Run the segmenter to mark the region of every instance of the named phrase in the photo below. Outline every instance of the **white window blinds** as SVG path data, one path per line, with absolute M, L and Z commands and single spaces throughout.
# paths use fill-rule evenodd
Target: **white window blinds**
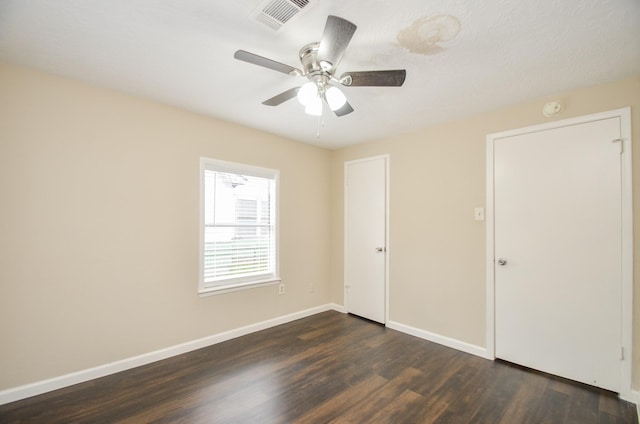
M 276 197 L 277 171 L 209 160 L 204 163 L 203 171 L 203 205 L 201 291 L 205 291 L 222 286 L 226 287 L 268 280 L 276 278 Z

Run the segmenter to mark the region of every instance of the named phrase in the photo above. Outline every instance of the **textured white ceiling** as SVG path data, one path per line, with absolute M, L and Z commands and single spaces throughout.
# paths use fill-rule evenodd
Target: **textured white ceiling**
M 548 0 L 526 1 L 500 0 L 316 0 L 277 32 L 250 17 L 260 0 L 0 0 L 0 60 L 82 80 L 328 148 L 334 148 L 389 136 L 562 91 L 640 74 L 640 0 Z M 326 112 L 321 120 L 304 114 L 302 106 L 294 99 L 276 107 L 263 106 L 260 102 L 305 81 L 233 59 L 233 53 L 240 48 L 299 68 L 298 49 L 311 42 L 319 41 L 328 14 L 340 16 L 359 26 L 337 72 L 405 68 L 408 76 L 402 88 L 344 87 L 344 91 L 356 112 L 340 118 Z

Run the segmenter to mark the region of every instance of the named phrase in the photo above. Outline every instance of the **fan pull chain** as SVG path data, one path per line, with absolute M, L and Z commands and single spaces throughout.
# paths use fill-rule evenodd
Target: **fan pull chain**
M 318 117 L 317 137 L 318 142 L 320 139 L 320 133 L 321 127 L 325 127 L 324 126 L 323 114 L 321 113 Z

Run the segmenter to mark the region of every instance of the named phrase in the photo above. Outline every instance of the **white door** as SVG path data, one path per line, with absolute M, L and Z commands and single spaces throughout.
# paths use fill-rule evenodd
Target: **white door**
M 494 140 L 494 164 L 495 348 L 497 357 L 532 368 L 614 391 L 619 391 L 621 370 L 621 166 L 620 117 L 600 120 L 503 138 Z
M 387 256 L 386 241 L 387 201 L 387 163 L 388 157 L 384 156 L 349 162 L 345 162 L 345 304 L 347 312 L 385 324 L 386 288 L 386 260 Z

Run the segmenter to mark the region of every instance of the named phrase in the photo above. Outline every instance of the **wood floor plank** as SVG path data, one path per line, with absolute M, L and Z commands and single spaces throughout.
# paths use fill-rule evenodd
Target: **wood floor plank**
M 529 377 L 518 387 L 511 401 L 507 406 L 500 422 L 502 424 L 523 423 L 521 424 L 535 423 L 534 416 L 537 406 L 541 401 L 541 395 L 549 385 L 549 379 L 539 374 L 531 373 Z
M 636 405 L 625 402 L 608 392 L 503 362 L 486 360 L 395 331 L 356 317 L 329 311 L 202 349 L 28 399 L 0 406 L 0 423 L 190 423 L 242 424 L 247 423 L 462 423 L 501 423 L 506 424 L 537 423 L 566 423 L 571 424 L 614 423 L 637 424 Z
M 372 393 L 377 391 L 389 381 L 378 375 L 373 375 L 360 383 L 347 389 L 333 397 L 311 410 L 295 421 L 296 423 L 321 422 L 331 422 L 339 418 L 353 406 L 361 402 Z
M 412 368 L 407 368 L 404 372 L 392 380 L 389 381 L 378 389 L 374 391 L 362 401 L 353 405 L 348 409 L 344 411 L 343 415 L 340 417 L 342 421 L 352 423 L 368 423 L 373 422 L 372 417 L 404 392 L 405 393 L 408 382 L 415 378 L 420 376 L 420 371 Z
M 369 420 L 362 422 L 373 423 L 382 423 L 411 424 L 420 422 L 427 413 L 426 400 L 423 396 L 409 390 L 405 390 L 398 396 L 393 399 L 390 403 L 381 406 Z

